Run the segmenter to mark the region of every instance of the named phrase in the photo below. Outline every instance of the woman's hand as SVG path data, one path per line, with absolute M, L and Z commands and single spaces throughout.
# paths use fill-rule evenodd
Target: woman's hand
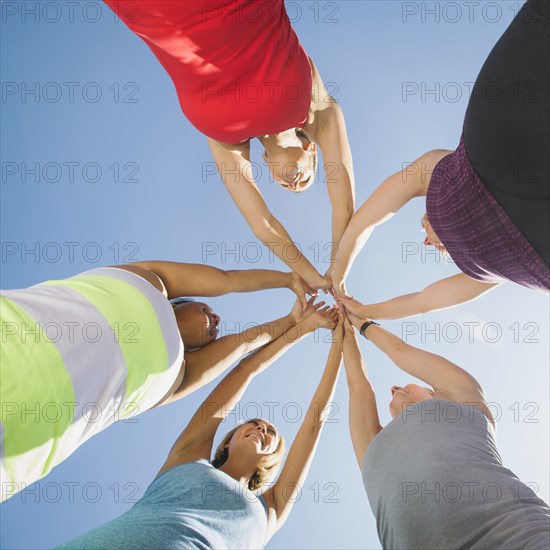
M 294 319 L 297 325 L 320 308 L 326 304 L 322 301 L 315 303 L 316 296 L 312 296 L 306 303 L 306 307 L 305 310 L 302 306 L 301 300 L 297 299 L 290 313 L 290 314 Z
M 331 272 L 331 279 L 332 287 L 334 291 L 334 296 L 339 302 L 345 297 L 349 297 L 344 280 L 334 275 L 334 272 Z
M 318 309 L 302 321 L 303 328 L 311 333 L 319 328 L 333 329 L 337 326 L 338 318 L 338 309 L 335 307 L 326 306 Z
M 302 310 L 306 310 L 308 306 L 308 302 L 306 298 L 306 293 L 313 297 L 318 297 L 318 292 L 304 281 L 297 273 L 291 271 L 290 275 L 290 280 L 288 288 L 294 292 L 302 306 Z
M 350 312 L 346 310 L 347 323 L 345 324 L 345 328 L 346 332 L 353 332 L 353 327 L 360 331 L 361 326 L 369 319 L 357 316 Z
M 306 280 L 306 284 L 313 289 L 319 289 L 323 290 L 326 295 L 332 287 L 332 282 L 330 277 L 318 275 L 315 278 Z
M 338 295 L 338 299 L 342 304 L 347 312 L 352 314 L 358 317 L 365 317 L 365 306 L 360 302 L 356 299 L 350 296 Z
M 336 326 L 332 329 L 332 342 L 338 344 L 343 345 L 344 336 L 345 330 L 344 325 L 345 327 L 346 320 L 349 323 L 343 311 L 338 309 L 338 318 Z M 350 326 L 353 331 L 353 327 Z
M 354 330 L 353 322 L 349 317 L 353 315 L 348 313 L 343 315 L 344 319 L 343 324 L 344 334 L 353 334 Z M 357 317 L 353 316 L 357 319 L 359 319 Z

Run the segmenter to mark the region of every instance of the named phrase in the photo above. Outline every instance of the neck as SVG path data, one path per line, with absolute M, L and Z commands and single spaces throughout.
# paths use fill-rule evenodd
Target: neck
M 257 468 L 257 457 L 251 457 L 247 459 L 247 457 L 228 457 L 227 461 L 222 465 L 219 469 L 246 486 L 247 486 L 250 480 Z
M 258 137 L 259 140 L 266 149 L 271 148 L 281 148 L 290 147 L 298 145 L 299 139 L 294 128 L 281 132 L 277 134 L 261 136 Z

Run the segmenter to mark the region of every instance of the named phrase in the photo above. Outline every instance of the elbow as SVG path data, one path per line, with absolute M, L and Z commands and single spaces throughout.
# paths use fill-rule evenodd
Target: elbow
M 352 197 L 351 197 L 342 204 L 338 205 L 337 209 L 333 213 L 339 216 L 344 217 L 348 220 L 351 220 L 355 212 L 355 206 L 354 201 Z
M 252 225 L 252 230 L 256 238 L 264 243 L 268 242 L 272 239 L 274 234 L 274 230 L 272 224 L 267 220 L 263 220 L 260 222 L 258 222 Z
M 362 400 L 366 400 L 373 392 L 371 384 L 365 375 L 359 375 L 361 376 L 348 377 L 348 387 L 351 398 Z
M 237 376 L 241 379 L 247 384 L 251 382 L 254 377 L 254 366 L 249 358 L 246 358 L 242 360 L 233 368 L 232 373 Z
M 401 355 L 405 354 L 410 350 L 411 346 L 403 341 L 402 339 L 398 338 L 397 338 L 393 345 L 393 349 L 392 351 L 397 355 Z

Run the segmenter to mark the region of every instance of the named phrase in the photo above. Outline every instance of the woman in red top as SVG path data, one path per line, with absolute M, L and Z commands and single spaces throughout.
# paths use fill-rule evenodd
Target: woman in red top
M 285 11 L 283 0 L 152 1 L 138 0 L 129 3 L 105 0 L 135 34 L 144 40 L 173 80 L 183 112 L 193 125 L 208 137 L 210 147 L 221 177 L 234 201 L 256 236 L 314 289 L 331 288 L 330 270 L 322 276 L 296 247 L 284 227 L 270 212 L 254 179 L 250 156 L 250 142 L 255 136 L 265 149 L 263 156 L 275 181 L 292 192 L 302 192 L 313 183 L 316 172 L 318 145 L 322 153 L 327 175 L 327 187 L 333 210 L 332 227 L 333 255 L 354 211 L 354 180 L 351 154 L 341 109 L 325 88 L 318 71 L 301 46 Z

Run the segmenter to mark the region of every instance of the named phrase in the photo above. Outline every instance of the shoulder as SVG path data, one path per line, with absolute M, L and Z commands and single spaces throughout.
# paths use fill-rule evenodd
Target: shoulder
M 152 271 L 146 268 L 136 265 L 126 264 L 124 265 L 108 266 L 113 268 L 125 270 L 133 273 L 141 277 L 146 280 L 150 283 L 166 297 L 167 297 L 167 292 L 161 278 Z
M 456 392 L 448 390 L 436 390 L 434 398 L 459 404 L 470 409 L 477 409 L 488 420 L 490 425 L 495 429 L 496 427 L 496 422 L 490 408 L 487 403 L 483 394 L 481 391 L 461 392 Z

